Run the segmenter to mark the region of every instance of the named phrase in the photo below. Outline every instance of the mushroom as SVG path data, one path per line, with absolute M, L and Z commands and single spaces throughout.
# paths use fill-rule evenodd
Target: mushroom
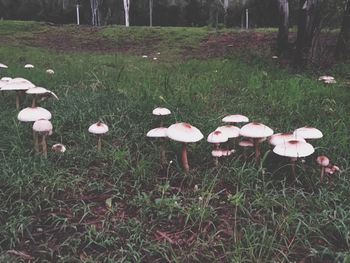
M 156 138 L 160 138 L 161 143 L 160 148 L 160 157 L 161 163 L 163 166 L 166 162 L 165 152 L 163 143 L 164 139 L 162 139 L 167 137 L 167 128 L 163 127 L 158 127 L 160 128 L 156 128 L 149 131 L 148 132 L 146 135 L 147 137 Z
M 182 142 L 182 161 L 183 167 L 186 173 L 190 172 L 189 171 L 189 166 L 187 156 L 187 143 L 196 142 L 200 140 L 204 137 L 200 130 L 193 126 L 187 123 L 180 122 L 172 125 L 167 129 L 167 136 L 171 139 L 177 141 Z
M 16 108 L 19 109 L 20 105 L 20 92 L 23 92 L 31 88 L 35 87 L 35 85 L 29 81 L 24 79 L 22 80 L 24 81 L 13 79 L 9 81 L 8 81 L 7 85 L 4 85 L 1 89 L 1 91 L 16 91 Z
M 248 117 L 247 117 L 243 115 L 237 114 L 232 114 L 234 115 L 229 115 L 223 118 L 222 121 L 228 123 L 236 123 L 245 122 L 249 122 L 249 121 Z
M 164 126 L 163 125 L 162 115 L 163 116 L 165 116 L 171 114 L 171 111 L 169 109 L 160 107 L 156 107 L 158 108 L 155 108 L 152 112 L 153 115 L 160 116 L 161 118 L 160 127 Z
M 324 176 L 325 169 L 330 163 L 330 162 L 329 158 L 323 155 L 317 157 L 316 161 L 321 167 L 321 169 L 320 180 L 322 184 Z
M 278 134 L 273 134 L 269 139 L 269 143 L 274 146 L 278 145 L 279 144 L 284 143 L 291 140 L 296 140 L 306 142 L 305 139 L 299 136 L 299 137 L 292 133 L 276 133 Z
M 306 126 L 304 127 L 303 127 L 296 129 L 293 133 L 295 136 L 304 138 L 305 140 L 310 139 L 319 139 L 323 137 L 323 135 L 321 131 L 316 128 L 311 127 L 307 126 Z
M 219 148 L 220 143 L 227 142 L 228 140 L 228 136 L 224 133 L 218 130 L 216 130 L 208 135 L 207 140 L 210 143 L 214 144 L 214 150 L 217 150 L 223 152 Z M 215 166 L 218 166 L 218 157 L 220 157 L 223 155 L 221 154 L 220 156 L 216 156 L 212 155 L 215 157 L 214 162 Z
M 216 129 L 216 131 L 220 131 L 224 133 L 228 138 L 229 139 L 233 138 L 233 143 L 235 147 L 235 138 L 239 137 L 240 133 L 240 128 L 237 127 L 232 125 L 224 125 L 226 126 L 221 126 Z
M 291 163 L 292 174 L 295 179 L 295 163 L 298 157 L 305 157 L 311 155 L 314 151 L 314 149 L 312 145 L 306 142 L 295 140 L 291 140 L 289 141 L 284 142 L 286 143 L 279 144 L 274 147 L 273 152 L 281 156 L 288 157 L 290 158 L 291 162 Z
M 23 67 L 29 69 L 35 68 L 34 67 L 34 65 L 30 64 L 27 64 Z
M 55 144 L 52 146 L 52 150 L 56 152 L 63 153 L 66 151 L 66 147 L 62 144 L 58 143 L 60 144 Z
M 262 138 L 271 136 L 273 134 L 273 130 L 267 126 L 263 124 L 255 122 L 253 122 L 243 126 L 240 130 L 240 135 L 252 139 L 255 147 L 255 154 L 256 162 L 258 162 L 260 155 L 259 145 L 260 141 Z
M 33 131 L 37 133 L 42 136 L 42 142 L 41 142 L 43 153 L 45 158 L 47 158 L 47 148 L 46 137 L 52 134 L 53 127 L 50 121 L 45 119 L 41 119 L 36 121 L 35 121 L 33 125 Z
M 54 74 L 54 70 L 50 69 L 47 69 L 46 72 L 47 73 L 51 75 Z
M 47 110 L 43 108 L 39 107 L 29 107 L 20 111 L 17 117 L 19 121 L 24 122 L 34 122 L 41 119 L 47 119 L 47 120 L 51 119 L 52 116 L 50 112 Z M 37 153 L 38 151 L 38 138 L 37 134 L 33 129 L 33 134 L 34 148 Z
M 56 94 L 51 91 L 48 90 L 42 87 L 33 87 L 35 88 L 31 88 L 26 91 L 26 94 L 30 94 L 34 95 L 32 102 L 32 107 L 36 107 L 37 103 L 37 96 L 48 97 L 52 96 L 58 100 L 58 98 Z
M 334 77 L 330 76 L 320 76 L 318 80 L 321 81 L 322 81 L 326 84 L 332 84 L 336 83 L 336 81 Z
M 98 136 L 98 142 L 97 147 L 99 153 L 101 150 L 101 135 L 102 135 L 108 132 L 108 126 L 101 121 L 96 122 L 98 123 L 93 124 L 89 127 L 88 131 L 93 134 L 97 134 Z
M 8 67 L 8 66 L 2 63 L 0 63 L 0 68 L 2 68 L 7 69 Z

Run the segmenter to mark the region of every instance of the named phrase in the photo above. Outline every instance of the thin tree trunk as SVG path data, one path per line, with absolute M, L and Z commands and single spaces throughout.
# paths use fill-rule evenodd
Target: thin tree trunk
M 129 19 L 129 12 L 130 4 L 130 0 L 123 0 L 124 4 L 125 21 L 125 26 L 128 27 L 130 26 Z
M 298 28 L 296 45 L 295 62 L 295 66 L 301 67 L 305 66 L 307 61 L 306 59 L 309 55 L 310 48 L 314 40 L 315 34 L 319 28 L 320 24 L 320 19 L 319 0 L 300 0 L 299 12 L 298 21 Z
M 289 4 L 288 0 L 277 0 L 278 7 L 279 13 L 279 29 L 277 39 L 277 49 L 279 54 L 282 53 L 288 49 L 288 45 L 289 25 Z
M 150 26 L 151 28 L 153 25 L 153 0 L 149 0 L 149 12 Z
M 348 0 L 346 6 L 343 19 L 342 22 L 341 30 L 338 38 L 336 50 L 336 58 L 344 58 L 346 59 L 350 57 L 350 6 L 350 0 Z

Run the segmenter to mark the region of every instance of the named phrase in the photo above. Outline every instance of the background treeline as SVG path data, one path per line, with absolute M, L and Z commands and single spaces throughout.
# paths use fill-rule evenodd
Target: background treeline
M 82 24 L 91 24 L 92 11 L 91 6 L 91 0 L 0 0 L 0 17 L 4 19 L 31 20 L 44 21 L 56 23 L 60 24 L 76 22 L 76 13 L 75 6 L 77 2 L 81 4 L 80 13 L 80 20 Z M 224 24 L 224 10 L 220 4 L 220 0 L 153 0 L 153 25 L 158 26 L 196 26 L 215 25 L 217 16 L 220 24 Z M 277 6 L 277 0 L 228 0 L 229 4 L 225 24 L 229 27 L 239 27 L 243 25 L 245 21 L 245 9 L 249 7 L 249 23 L 250 27 L 269 27 L 278 25 Z M 124 9 L 122 0 L 98 0 L 101 23 L 101 25 L 116 24 L 124 24 Z M 149 25 L 149 0 L 131 0 L 130 13 L 130 25 Z M 332 16 L 332 20 L 328 21 L 328 26 L 335 27 L 339 26 L 342 14 L 342 9 L 334 9 L 327 12 Z M 292 26 L 297 24 L 298 5 L 299 1 L 295 0 L 289 1 L 290 9 L 290 15 L 289 19 Z M 337 2 L 337 0 L 330 0 L 326 2 Z

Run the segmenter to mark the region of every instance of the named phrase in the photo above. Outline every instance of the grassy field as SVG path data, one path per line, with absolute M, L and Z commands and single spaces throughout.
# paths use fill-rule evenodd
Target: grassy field
M 49 152 L 47 159 L 33 153 L 31 125 L 17 121 L 14 93 L 1 92 L 0 149 L 0 262 L 165 262 L 350 262 L 350 161 L 349 138 L 350 117 L 349 64 L 336 65 L 324 73 L 334 74 L 338 82 L 334 85 L 324 85 L 318 81 L 315 73 L 294 73 L 271 60 L 267 50 L 236 51 L 220 56 L 199 58 L 181 55 L 189 48 L 200 53 L 200 46 L 211 33 L 209 29 L 153 28 L 102 28 L 88 38 L 98 43 L 111 40 L 117 46 L 108 50 L 66 49 L 38 46 L 33 41 L 36 37 L 66 31 L 73 38 L 84 39 L 84 35 L 77 35 L 78 29 L 72 26 L 56 27 L 35 23 L 0 21 L 0 62 L 9 65 L 9 69 L 0 71 L 0 76 L 23 77 L 56 93 L 61 100 L 50 100 L 40 105 L 52 112 L 54 132 L 49 138 L 49 147 L 55 143 L 64 143 L 68 150 L 63 154 Z M 220 166 L 215 168 L 210 154 L 211 146 L 204 140 L 189 146 L 190 174 L 185 174 L 181 169 L 180 144 L 168 140 L 165 145 L 168 164 L 163 168 L 159 163 L 159 142 L 145 137 L 147 131 L 158 126 L 160 121 L 150 113 L 157 105 L 169 108 L 173 113 L 164 119 L 167 125 L 184 120 L 200 129 L 205 136 L 221 125 L 221 118 L 228 114 L 239 113 L 264 123 L 277 132 L 291 131 L 305 125 L 315 126 L 323 132 L 324 138 L 311 142 L 317 151 L 303 164 L 298 161 L 296 181 L 291 178 L 288 160 L 277 157 L 267 143 L 262 144 L 262 164 L 256 164 L 249 150 L 247 157 L 239 147 L 233 156 L 220 160 Z M 327 154 L 333 163 L 341 167 L 341 172 L 333 175 L 321 185 L 315 158 L 321 154 Z M 96 151 L 97 137 L 87 133 L 88 126 L 100 119 L 107 123 L 111 131 L 103 139 L 102 153 Z M 119 52 L 120 43 L 132 43 L 135 52 Z M 144 39 L 152 39 L 146 50 L 142 47 Z M 35 64 L 32 70 L 22 68 L 25 63 Z M 56 70 L 54 75 L 45 74 L 47 67 Z M 139 52 L 148 52 L 149 59 L 142 58 Z M 22 105 L 30 106 L 28 95 Z

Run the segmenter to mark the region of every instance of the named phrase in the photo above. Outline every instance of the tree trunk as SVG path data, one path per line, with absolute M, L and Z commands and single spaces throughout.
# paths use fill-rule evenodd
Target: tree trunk
M 223 4 L 224 12 L 224 26 L 227 27 L 228 27 L 227 21 L 228 19 L 228 12 L 229 2 L 228 0 L 224 0 Z
M 153 25 L 153 0 L 149 0 L 149 16 L 150 22 L 149 20 L 150 24 L 150 27 L 154 26 Z
M 350 58 L 350 7 L 350 0 L 348 0 L 346 6 L 343 19 L 342 22 L 341 30 L 338 38 L 336 50 L 336 58 L 346 58 L 344 59 Z
M 277 39 L 277 48 L 279 55 L 288 49 L 288 45 L 289 25 L 289 4 L 288 0 L 277 0 L 278 7 L 279 13 L 279 29 Z
M 300 0 L 299 12 L 298 21 L 298 28 L 296 46 L 295 61 L 295 65 L 299 67 L 304 67 L 307 61 L 306 59 L 309 55 L 310 48 L 314 40 L 315 34 L 319 29 L 320 25 L 320 19 L 319 0 Z
M 124 4 L 125 21 L 125 26 L 128 27 L 130 26 L 129 19 L 129 12 L 130 4 L 130 0 L 123 0 Z

